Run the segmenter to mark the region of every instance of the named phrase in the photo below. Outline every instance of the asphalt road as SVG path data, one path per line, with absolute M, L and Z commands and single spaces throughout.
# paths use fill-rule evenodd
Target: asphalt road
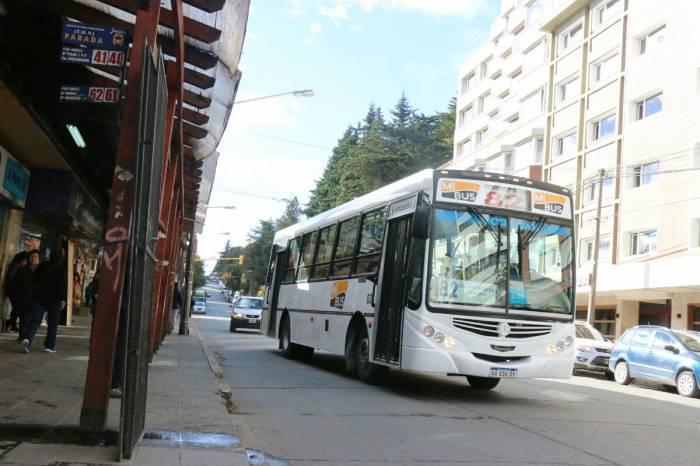
M 694 465 L 700 464 L 700 399 L 689 400 L 652 385 L 623 387 L 601 378 L 577 377 L 563 381 L 541 380 L 507 380 L 490 392 L 474 392 L 463 379 L 393 372 L 384 387 L 368 386 L 343 373 L 343 358 L 319 352 L 307 363 L 286 360 L 277 353 L 275 341 L 248 329 L 231 335 L 228 330 L 230 308 L 218 290 L 211 289 L 207 316 L 195 317 L 197 325 L 218 357 L 227 383 L 232 387 L 235 410 L 233 418 L 243 445 L 296 465 L 461 465 L 465 464 L 504 465 L 540 464 L 549 465 Z

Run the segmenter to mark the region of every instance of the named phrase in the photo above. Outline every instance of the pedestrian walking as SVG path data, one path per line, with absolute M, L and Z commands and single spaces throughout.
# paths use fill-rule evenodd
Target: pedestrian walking
M 172 302 L 171 326 L 171 333 L 175 331 L 175 326 L 176 320 L 179 315 L 179 311 L 182 304 L 182 297 L 177 281 L 175 281 L 174 286 Z
M 23 330 L 23 322 L 21 310 L 18 306 L 17 299 L 17 288 L 15 281 L 18 273 L 21 269 L 25 268 L 28 262 L 28 253 L 23 251 L 15 255 L 8 269 L 5 280 L 5 296 L 9 299 L 11 307 L 11 312 L 6 327 L 11 331 L 17 331 L 21 334 Z
M 31 323 L 22 342 L 27 353 L 46 312 L 47 318 L 47 333 L 44 343 L 44 352 L 56 353 L 56 339 L 60 312 L 66 307 L 67 285 L 67 267 L 65 261 L 65 250 L 63 246 L 59 246 L 51 255 L 50 261 L 40 264 L 36 269 L 33 276 L 34 290 L 32 302 L 32 312 Z

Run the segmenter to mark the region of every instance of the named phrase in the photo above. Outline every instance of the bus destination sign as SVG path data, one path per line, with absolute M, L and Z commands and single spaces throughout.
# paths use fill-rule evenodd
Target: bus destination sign
M 125 30 L 103 25 L 98 25 L 69 21 L 64 21 L 63 25 L 62 36 L 61 62 L 110 66 L 123 66 L 125 61 L 125 51 L 128 45 L 127 40 L 127 35 Z
M 572 218 L 569 198 L 567 196 L 540 190 L 540 189 L 506 183 L 486 181 L 448 178 L 439 178 L 437 186 L 436 200 L 447 202 L 490 207 L 527 212 L 568 219 Z

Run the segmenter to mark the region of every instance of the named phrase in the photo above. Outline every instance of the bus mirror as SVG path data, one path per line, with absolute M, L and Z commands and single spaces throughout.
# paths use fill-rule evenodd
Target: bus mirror
M 417 239 L 426 240 L 428 237 L 428 232 L 430 216 L 430 207 L 426 205 L 418 206 L 415 212 L 413 220 L 412 233 L 412 237 Z

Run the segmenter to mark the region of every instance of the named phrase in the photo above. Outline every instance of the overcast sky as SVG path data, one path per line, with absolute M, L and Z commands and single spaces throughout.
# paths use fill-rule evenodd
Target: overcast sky
M 284 199 L 296 196 L 305 204 L 316 179 L 320 177 L 333 147 L 348 125 L 354 124 L 364 116 L 370 103 L 382 106 L 386 117 L 404 90 L 412 106 L 427 114 L 445 109 L 450 98 L 456 95 L 459 67 L 468 55 L 487 39 L 491 22 L 499 10 L 499 0 L 252 0 L 241 64 L 243 74 L 237 100 L 301 89 L 314 89 L 315 97 L 282 97 L 235 105 L 225 134 L 219 147 L 220 157 L 210 205 L 236 205 L 236 210 L 213 209 L 208 211 L 203 234 L 199 238 L 198 254 L 202 257 L 215 257 L 229 238 L 233 245 L 246 245 L 248 232 L 262 219 L 277 218 L 285 207 Z

